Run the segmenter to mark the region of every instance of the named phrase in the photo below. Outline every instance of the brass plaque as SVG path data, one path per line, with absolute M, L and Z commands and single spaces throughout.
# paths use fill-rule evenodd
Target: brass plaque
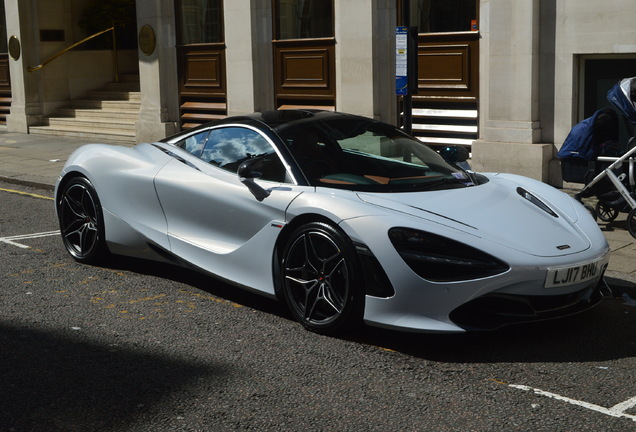
M 154 53 L 156 46 L 156 36 L 154 30 L 150 25 L 146 24 L 140 29 L 138 38 L 139 42 L 139 46 L 141 50 L 146 56 L 150 56 Z
M 11 36 L 8 42 L 8 46 L 10 55 L 12 59 L 17 61 L 20 57 L 21 50 L 20 43 L 17 37 L 15 36 Z

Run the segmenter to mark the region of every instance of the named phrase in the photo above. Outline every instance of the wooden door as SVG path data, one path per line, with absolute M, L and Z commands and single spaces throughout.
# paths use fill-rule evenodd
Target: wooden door
M 419 2 L 411 1 L 411 25 L 418 26 L 418 92 L 413 97 L 413 133 L 431 146 L 445 146 L 451 144 L 469 146 L 478 138 L 479 60 L 478 0 L 424 0 Z M 400 0 L 400 13 L 403 5 Z
M 274 37 L 273 42 L 275 103 L 277 108 L 289 108 L 306 107 L 328 109 L 334 109 L 336 96 L 335 79 L 335 42 L 333 26 L 333 0 L 273 0 Z
M 5 125 L 7 116 L 9 114 L 12 100 L 11 85 L 9 70 L 9 60 L 7 38 L 4 4 L 0 7 L 0 124 Z
M 214 119 L 227 116 L 227 103 L 225 53 L 223 22 L 222 0 L 177 0 L 176 5 L 178 28 L 178 43 L 177 47 L 180 101 L 181 113 L 181 127 L 186 128 L 193 127 Z

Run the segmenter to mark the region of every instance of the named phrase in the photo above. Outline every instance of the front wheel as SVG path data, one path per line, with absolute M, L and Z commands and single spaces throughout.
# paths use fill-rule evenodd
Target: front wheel
M 619 214 L 619 210 L 606 204 L 599 200 L 596 205 L 596 213 L 599 219 L 604 222 L 611 222 L 615 220 Z
M 58 197 L 57 208 L 60 229 L 65 248 L 76 261 L 84 263 L 93 263 L 105 257 L 108 253 L 105 240 L 103 216 L 101 206 L 96 192 L 90 181 L 84 177 L 75 177 L 66 183 Z
M 281 273 L 282 281 L 282 294 L 292 314 L 303 326 L 312 331 L 323 334 L 333 334 L 347 326 L 361 321 L 364 298 L 359 282 L 360 274 L 358 261 L 354 246 L 348 237 L 338 229 L 328 224 L 316 222 L 301 226 L 292 235 L 284 248 Z

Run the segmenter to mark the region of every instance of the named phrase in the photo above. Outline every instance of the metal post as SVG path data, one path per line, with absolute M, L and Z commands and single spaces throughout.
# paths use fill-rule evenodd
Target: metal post
M 114 80 L 117 84 L 119 81 L 118 60 L 117 46 L 116 35 L 116 28 L 114 23 L 113 22 L 112 31 L 113 50 L 114 54 Z

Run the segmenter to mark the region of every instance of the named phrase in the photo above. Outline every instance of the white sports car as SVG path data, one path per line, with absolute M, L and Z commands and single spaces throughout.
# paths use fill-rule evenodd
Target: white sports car
M 76 261 L 95 263 L 113 253 L 191 266 L 234 284 L 284 301 L 295 318 L 310 330 L 327 334 L 361 321 L 371 325 L 411 331 L 462 332 L 563 316 L 587 309 L 601 301 L 606 287 L 602 278 L 609 259 L 609 246 L 599 228 L 583 206 L 567 195 L 540 182 L 511 174 L 481 174 L 462 170 L 435 151 L 391 125 L 349 114 L 292 109 L 232 117 L 192 129 L 155 143 L 127 147 L 96 144 L 83 146 L 69 157 L 56 186 L 56 208 L 65 247 Z

